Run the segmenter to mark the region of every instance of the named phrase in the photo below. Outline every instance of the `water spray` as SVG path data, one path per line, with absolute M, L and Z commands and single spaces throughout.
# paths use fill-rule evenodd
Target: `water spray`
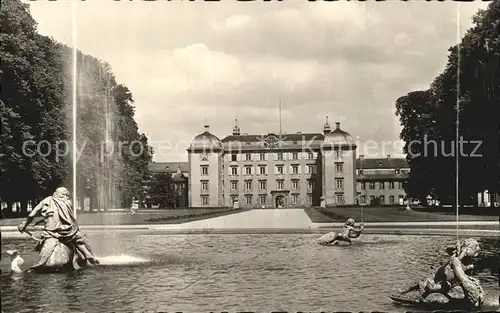
M 77 121 L 77 75 L 77 26 L 76 15 L 77 17 L 76 2 L 78 0 L 72 0 L 72 50 L 73 56 L 72 60 L 73 64 L 72 73 L 73 73 L 72 78 L 73 78 L 72 83 L 72 132 L 73 139 L 72 152 L 72 168 L 73 176 L 72 174 L 73 203 L 73 207 L 75 218 L 77 211 L 77 183 L 76 171 L 77 163 L 77 129 L 76 125 Z

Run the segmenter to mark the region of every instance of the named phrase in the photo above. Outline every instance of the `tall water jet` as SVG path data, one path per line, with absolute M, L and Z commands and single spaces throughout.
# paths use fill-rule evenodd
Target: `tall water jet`
M 77 19 L 76 21 L 77 16 L 76 1 L 72 1 L 72 56 L 73 54 L 72 63 L 72 159 L 72 188 L 73 206 L 75 217 L 77 210 L 77 171 L 76 173 L 77 165 L 77 120 Z
M 115 120 L 116 111 L 114 107 L 114 103 L 111 92 L 112 78 L 109 72 L 109 68 L 106 64 L 101 67 L 102 78 L 104 81 L 104 92 L 102 113 L 104 117 L 104 134 L 103 141 L 101 145 L 100 163 L 100 167 L 96 175 L 98 186 L 97 192 L 99 200 L 99 206 L 105 210 L 117 207 L 118 202 L 116 188 L 115 177 L 119 175 L 118 162 L 120 162 L 120 157 L 119 145 L 116 145 Z
M 115 123 L 120 120 L 115 119 L 117 112 L 114 104 L 113 91 L 116 85 L 109 66 L 97 59 L 78 52 L 77 85 L 77 102 L 78 112 L 77 117 L 73 116 L 74 133 L 78 147 L 75 166 L 76 192 L 75 207 L 86 209 L 86 200 L 89 200 L 88 210 L 104 211 L 117 205 L 118 194 L 116 188 L 115 176 L 121 177 L 120 165 L 120 154 L 116 147 L 116 130 Z

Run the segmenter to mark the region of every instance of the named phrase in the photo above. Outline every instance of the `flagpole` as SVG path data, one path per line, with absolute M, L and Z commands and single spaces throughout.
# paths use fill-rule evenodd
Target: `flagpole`
M 281 110 L 281 99 L 279 99 L 279 138 L 281 142 L 282 136 L 282 127 Z

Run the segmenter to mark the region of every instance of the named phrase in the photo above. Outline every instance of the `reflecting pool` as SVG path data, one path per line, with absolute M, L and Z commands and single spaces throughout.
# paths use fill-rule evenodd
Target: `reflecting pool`
M 25 260 L 25 266 L 29 266 L 35 259 L 34 242 L 29 239 L 2 239 L 2 312 L 105 312 L 156 311 L 209 312 L 268 311 L 308 312 L 357 311 L 407 311 L 408 308 L 395 306 L 387 296 L 396 289 L 424 278 L 447 260 L 444 248 L 455 241 L 453 237 L 397 236 L 364 235 L 350 247 L 327 247 L 316 245 L 315 240 L 319 235 L 302 234 L 262 235 L 170 235 L 141 232 L 123 232 L 111 231 L 87 233 L 96 254 L 102 261 L 103 265 L 73 274 L 24 274 L 16 277 L 9 274 L 9 259 L 4 250 L 17 249 Z M 479 239 L 482 249 L 478 276 L 486 293 L 498 293 L 498 244 L 496 239 Z

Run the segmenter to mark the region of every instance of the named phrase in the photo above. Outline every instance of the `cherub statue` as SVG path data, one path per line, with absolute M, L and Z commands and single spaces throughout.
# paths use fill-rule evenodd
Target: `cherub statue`
M 471 271 L 474 267 L 471 258 L 477 256 L 480 249 L 479 244 L 475 239 L 469 238 L 462 242 L 458 241 L 455 247 L 452 246 L 447 248 L 447 252 L 450 256 L 450 260 L 444 265 L 439 268 L 434 275 L 423 280 L 416 284 L 411 286 L 405 290 L 400 291 L 399 296 L 406 294 L 413 291 L 418 292 L 418 298 L 414 301 L 425 304 L 444 304 L 455 303 L 473 308 L 482 308 L 491 306 L 491 299 L 485 300 L 485 295 L 478 280 L 471 276 Z
M 355 229 L 355 220 L 352 218 L 348 218 L 345 223 L 340 232 L 332 232 L 324 235 L 318 239 L 318 243 L 322 245 L 337 245 L 340 241 L 347 242 L 350 246 L 352 243 L 351 238 L 358 238 L 362 232 L 364 227 L 363 223 L 360 224 L 359 229 Z

